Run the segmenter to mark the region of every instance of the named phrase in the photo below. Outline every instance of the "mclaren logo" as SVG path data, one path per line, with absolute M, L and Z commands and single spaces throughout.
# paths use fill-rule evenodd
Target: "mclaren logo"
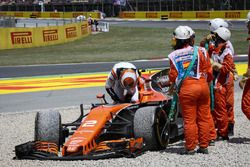
M 66 31 L 66 38 L 72 38 L 77 37 L 77 34 L 76 27 L 69 27 L 65 29 Z
M 23 32 L 11 32 L 11 40 L 13 45 L 20 44 L 31 44 L 32 42 L 32 32 L 30 31 L 25 31 Z
M 46 42 L 50 41 L 54 41 L 58 40 L 58 30 L 56 29 L 52 29 L 54 30 L 43 30 L 43 41 Z

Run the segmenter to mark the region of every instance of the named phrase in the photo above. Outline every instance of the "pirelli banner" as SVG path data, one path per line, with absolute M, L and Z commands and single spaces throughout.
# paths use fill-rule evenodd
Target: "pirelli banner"
M 167 12 L 169 11 L 163 12 L 165 11 L 159 12 L 155 11 L 154 13 L 153 11 L 147 12 L 121 12 L 120 14 L 120 18 L 135 19 L 211 19 L 215 18 L 234 19 L 246 19 L 248 11 L 249 10 L 236 10 L 234 11 L 177 11 Z
M 16 12 L 5 12 L 1 11 L 0 14 L 0 16 L 13 16 L 17 18 L 75 18 L 80 15 L 84 15 L 87 19 L 91 13 L 91 17 L 94 18 L 100 19 L 101 15 L 100 16 L 100 12 L 20 12 L 22 11 Z
M 4 49 L 23 48 L 31 47 L 44 46 L 51 45 L 73 41 L 89 35 L 90 31 L 90 29 L 88 26 L 87 22 L 83 22 L 79 23 L 69 24 L 62 26 L 41 27 L 35 28 L 1 28 L 0 31 L 0 38 L 1 36 L 0 45 L 0 50 Z

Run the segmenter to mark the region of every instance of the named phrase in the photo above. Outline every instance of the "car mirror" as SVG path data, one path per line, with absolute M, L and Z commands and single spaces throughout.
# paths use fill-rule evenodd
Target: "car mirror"
M 103 98 L 105 98 L 105 94 L 97 94 L 96 96 L 98 99 Z

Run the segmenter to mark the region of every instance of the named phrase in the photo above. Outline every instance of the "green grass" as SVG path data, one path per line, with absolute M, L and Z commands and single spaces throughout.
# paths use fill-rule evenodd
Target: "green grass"
M 172 36 L 173 29 L 153 28 L 139 28 L 111 27 L 109 33 L 100 33 L 95 35 L 91 35 L 85 38 L 69 43 L 51 46 L 44 47 L 28 48 L 22 49 L 0 50 L 0 66 L 15 65 L 49 64 L 68 63 L 98 62 L 105 61 L 126 61 L 142 59 L 152 59 L 166 57 L 172 50 L 170 45 Z M 246 35 L 246 31 L 232 31 L 232 36 L 231 41 L 234 45 L 236 54 L 246 54 L 248 44 L 245 39 Z M 205 30 L 195 30 L 197 43 L 209 32 Z

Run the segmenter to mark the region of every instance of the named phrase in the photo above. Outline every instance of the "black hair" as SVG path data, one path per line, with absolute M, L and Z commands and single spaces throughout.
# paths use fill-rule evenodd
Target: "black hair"
M 173 46 L 174 50 L 180 49 L 184 47 L 185 45 L 190 44 L 190 38 L 188 39 L 176 39 L 176 44 L 177 45 Z
M 192 36 L 188 39 L 189 41 L 189 45 L 192 46 L 194 45 L 195 35 L 194 33 L 193 35 L 190 35 Z
M 220 43 L 224 43 L 227 42 L 223 39 L 216 33 L 215 36 L 215 44 L 216 48 Z

